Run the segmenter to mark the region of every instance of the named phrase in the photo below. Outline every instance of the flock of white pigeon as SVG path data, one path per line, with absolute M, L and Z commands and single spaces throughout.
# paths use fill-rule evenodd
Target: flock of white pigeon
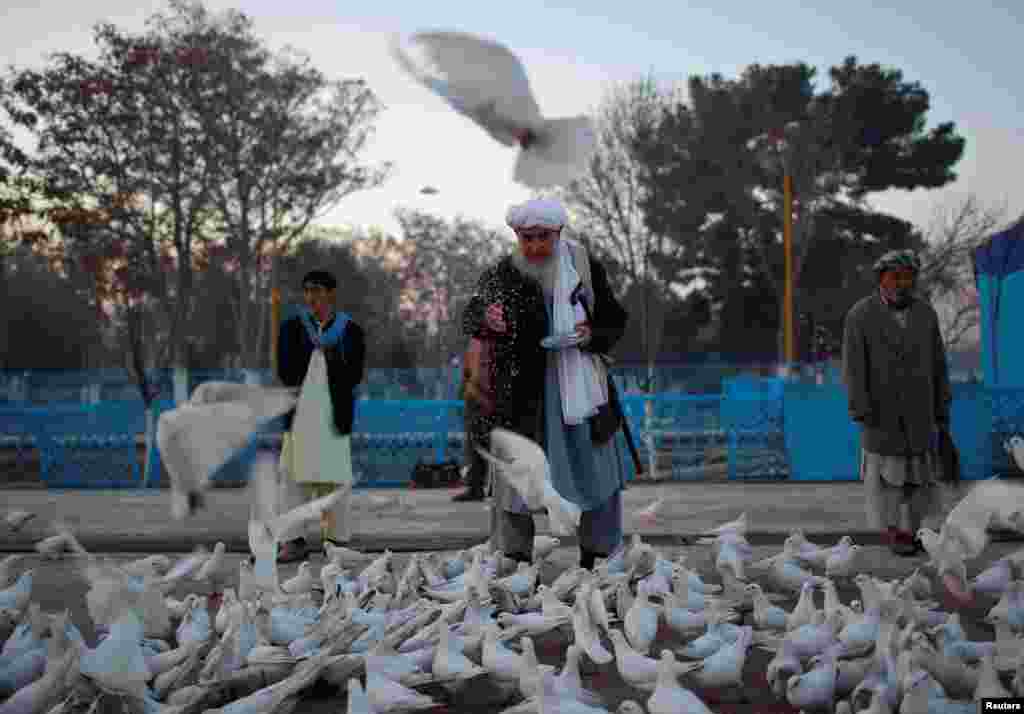
M 458 703 L 465 686 L 482 679 L 508 697 L 507 714 L 595 714 L 608 711 L 599 692 L 586 688 L 580 667 L 613 667 L 637 696 L 616 708 L 624 714 L 696 714 L 712 711 L 693 690 L 742 690 L 752 646 L 774 652 L 765 676 L 775 696 L 802 712 L 936 713 L 976 711 L 975 699 L 1024 693 L 1024 578 L 1021 573 L 1024 551 L 1003 559 L 950 591 L 1000 597 L 985 618 L 996 630 L 993 642 L 969 642 L 956 614 L 943 612 L 932 598 L 932 582 L 918 571 L 888 583 L 861 571 L 861 548 L 846 537 L 831 547 L 819 547 L 794 530 L 777 556 L 753 562 L 746 514 L 707 533 L 697 546 L 712 546 L 718 583 L 708 583 L 680 557 L 670 562 L 636 535 L 627 546 L 589 571 L 570 567 L 545 586 L 539 582 L 540 567 L 560 545 L 557 537 L 537 535 L 533 564 L 514 563 L 483 544 L 446 558 L 436 553 L 413 554 L 399 573 L 390 551 L 376 556 L 330 545 L 318 578 L 307 560 L 292 579 L 278 579 L 275 544 L 324 508 L 324 498 L 276 518 L 250 521 L 251 555 L 231 574 L 223 543 L 174 562 L 160 554 L 119 565 L 87 552 L 66 527 L 36 545 L 40 556 L 75 557 L 88 584 L 87 608 L 101 638 L 90 648 L 66 613 L 44 613 L 32 601 L 32 569 L 15 572 L 24 555 L 12 555 L 0 564 L 0 605 L 5 639 L 0 656 L 0 714 L 97 711 L 98 702 L 116 702 L 126 711 L 166 714 L 188 712 L 275 714 L 292 711 L 319 680 L 339 688 L 349 714 L 423 711 Z M 980 554 L 990 525 L 1019 527 L 1020 489 L 997 479 L 979 483 L 956 507 L 939 533 L 921 531 L 933 565 L 945 581 L 966 577 L 965 561 Z M 537 641 L 551 637 L 568 639 L 561 670 L 537 663 Z M 168 593 L 188 581 L 211 583 L 216 594 L 175 600 Z M 843 604 L 836 593 L 838 579 L 851 579 L 861 599 Z M 6 525 L 19 528 L 30 514 L 12 511 Z M 799 594 L 792 611 L 777 604 Z M 1015 673 L 1005 684 L 1001 672 Z
M 766 676 L 775 695 L 800 711 L 920 714 L 974 711 L 974 699 L 1008 694 L 999 672 L 1013 670 L 1012 690 L 1024 697 L 1024 595 L 1023 552 L 1000 560 L 969 582 L 965 563 L 981 555 L 993 525 L 1024 531 L 1024 488 L 996 479 L 981 482 L 953 509 L 939 533 L 924 528 L 918 533 L 946 590 L 965 605 L 977 591 L 1001 597 L 987 615 L 997 634 L 994 642 L 969 642 L 956 614 L 946 614 L 931 599 L 931 582 L 917 571 L 907 578 L 886 583 L 862 571 L 861 548 L 846 537 L 830 548 L 813 545 L 796 530 L 779 555 L 754 563 L 744 515 L 707 533 L 697 544 L 712 547 L 718 583 L 707 583 L 681 556 L 671 562 L 634 534 L 632 541 L 589 571 L 570 567 L 548 584 L 540 583 L 540 567 L 580 521 L 580 509 L 553 490 L 547 458 L 537 443 L 497 428 L 484 455 L 533 510 L 546 510 L 554 536 L 537 536 L 533 564 L 515 563 L 484 543 L 449 558 L 436 553 L 414 554 L 400 571 L 391 552 L 373 556 L 330 544 L 318 578 L 307 560 L 289 580 L 278 577 L 277 548 L 332 506 L 340 491 L 278 515 L 279 464 L 270 456 L 257 457 L 251 472 L 248 538 L 252 555 L 232 574 L 223 543 L 174 563 L 160 554 L 122 565 L 87 552 L 64 524 L 36 547 L 46 558 L 71 553 L 88 585 L 86 608 L 101 638 L 91 648 L 65 613 L 44 613 L 32 601 L 32 569 L 15 576 L 21 554 L 0 563 L 0 625 L 5 639 L 0 655 L 0 714 L 97 713 L 101 702 L 119 702 L 124 710 L 149 714 L 287 714 L 321 681 L 343 690 L 348 714 L 389 714 L 460 705 L 465 687 L 481 679 L 507 698 L 508 714 L 595 714 L 608 711 L 600 693 L 585 687 L 580 667 L 613 667 L 638 696 L 617 706 L 622 714 L 698 714 L 712 711 L 692 689 L 742 689 L 752 646 L 774 652 Z M 295 391 L 214 383 L 200 388 L 188 403 L 162 416 L 157 435 L 172 482 L 172 512 L 180 518 L 200 507 L 212 473 L 246 443 L 258 423 L 291 408 Z M 536 641 L 551 637 L 568 640 L 561 669 L 538 663 Z M 843 604 L 837 595 L 837 579 L 851 579 L 860 591 L 860 602 Z M 169 597 L 191 581 L 212 584 L 214 596 Z M 31 515 L 13 511 L 6 518 L 9 528 L 18 529 Z M 799 594 L 791 612 L 777 604 Z M 640 518 L 657 518 L 655 502 Z M 774 589 L 767 594 L 751 575 Z
M 993 642 L 969 642 L 956 613 L 944 613 L 932 599 L 932 582 L 919 571 L 887 583 L 861 571 L 861 548 L 845 537 L 832 547 L 819 547 L 794 530 L 779 555 L 753 563 L 745 516 L 719 527 L 700 543 L 713 548 L 718 583 L 706 583 L 682 556 L 670 562 L 638 537 L 590 571 L 570 567 L 547 585 L 539 583 L 540 566 L 560 544 L 557 537 L 537 536 L 533 564 L 514 564 L 484 543 L 453 557 L 415 553 L 399 574 L 390 551 L 375 557 L 331 544 L 318 579 L 308 561 L 282 583 L 276 567 L 277 544 L 332 505 L 336 494 L 274 517 L 276 465 L 261 459 L 255 466 L 249 539 L 253 560 L 243 560 L 233 588 L 223 544 L 173 563 L 161 554 L 121 565 L 87 552 L 64 525 L 36 546 L 42 556 L 74 555 L 88 584 L 87 607 L 101 639 L 91 648 L 65 613 L 43 613 L 32 600 L 32 569 L 14 575 L 24 556 L 13 555 L 0 562 L 0 698 L 0 714 L 92 713 L 113 702 L 144 714 L 288 714 L 319 681 L 343 690 L 348 714 L 378 714 L 423 711 L 458 702 L 465 687 L 481 679 L 509 696 L 508 714 L 595 714 L 608 711 L 600 694 L 585 687 L 580 666 L 613 667 L 638 696 L 619 705 L 621 714 L 699 714 L 712 712 L 692 689 L 742 689 L 752 646 L 773 652 L 765 674 L 775 696 L 803 712 L 898 714 L 974 713 L 980 698 L 1024 695 L 1024 551 L 1001 559 L 969 582 L 965 564 L 983 553 L 991 525 L 1024 530 L 1023 490 L 1000 480 L 982 481 L 955 507 L 940 532 L 918 532 L 944 588 L 962 605 L 979 592 L 1000 598 L 985 617 L 995 630 Z M 544 119 L 519 60 L 502 45 L 461 33 L 428 32 L 409 38 L 422 60 L 397 43 L 392 50 L 402 68 L 506 146 L 521 146 L 514 179 L 533 188 L 564 183 L 584 168 L 596 143 L 589 118 Z M 211 474 L 246 443 L 257 425 L 294 407 L 295 391 L 211 382 L 196 391 L 189 403 L 162 416 L 157 437 L 172 483 L 172 512 L 183 518 L 200 507 Z M 532 442 L 496 431 L 488 458 L 534 510 L 547 510 L 554 534 L 574 533 L 581 513 L 553 490 L 544 453 Z M 561 669 L 537 663 L 536 640 L 569 636 Z M 168 593 L 189 581 L 214 584 L 215 596 L 189 595 L 179 602 Z M 861 599 L 844 605 L 837 596 L 837 579 L 852 579 Z M 17 530 L 30 514 L 12 511 L 6 525 Z M 1024 470 L 1024 440 L 1016 437 L 1012 453 Z M 767 593 L 748 577 L 753 572 L 778 591 Z M 639 516 L 643 522 L 656 518 L 657 502 Z M 684 645 L 666 647 L 665 630 Z M 791 612 L 777 604 L 799 595 Z M 423 692 L 444 690 L 446 701 Z

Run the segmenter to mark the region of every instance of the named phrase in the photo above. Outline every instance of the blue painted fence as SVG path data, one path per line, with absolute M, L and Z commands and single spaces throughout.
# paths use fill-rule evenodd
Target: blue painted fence
M 848 417 L 845 390 L 837 384 L 818 385 L 767 378 L 740 377 L 725 380 L 721 394 L 699 395 L 664 393 L 649 395 L 625 394 L 622 401 L 642 460 L 657 453 L 659 473 L 676 480 L 706 479 L 711 465 L 718 463 L 729 479 L 856 480 L 860 433 Z M 29 448 L 38 448 L 44 482 L 55 488 L 117 488 L 142 486 L 142 470 L 137 457 L 137 436 L 144 432 L 144 415 L 137 399 L 86 404 L 76 403 L 0 407 L 0 444 L 14 445 L 24 462 Z M 463 458 L 462 402 L 455 400 L 358 400 L 353 439 L 353 467 L 362 487 L 405 486 L 415 462 Z M 999 388 L 967 383 L 955 383 L 951 430 L 960 451 L 964 479 L 978 479 L 1017 472 L 1002 446 L 1011 434 L 1024 434 L 1024 388 Z M 242 480 L 253 449 L 277 445 L 273 426 L 255 437 L 248 450 L 223 468 L 216 478 L 229 481 Z M 160 485 L 164 480 L 157 450 L 153 449 L 150 486 Z M 158 411 L 173 408 L 170 399 L 156 402 Z M 630 474 L 633 470 L 624 443 L 622 449 Z

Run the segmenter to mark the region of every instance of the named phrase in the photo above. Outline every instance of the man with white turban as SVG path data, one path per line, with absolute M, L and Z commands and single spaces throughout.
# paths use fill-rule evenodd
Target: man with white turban
M 595 429 L 595 415 L 608 405 L 607 375 L 600 355 L 606 355 L 624 334 L 628 314 L 613 295 L 604 267 L 579 244 L 560 235 L 569 218 L 560 202 L 550 199 L 534 199 L 508 209 L 507 222 L 518 238 L 518 249 L 484 272 L 462 318 L 464 331 L 486 357 L 467 389 L 467 399 L 477 401 L 479 413 L 471 438 L 486 450 L 490 431 L 501 426 L 540 443 L 549 460 L 554 488 L 583 511 L 578 532 L 582 567 L 592 568 L 597 557 L 608 557 L 622 545 L 622 491 L 629 468 L 621 430 Z M 530 561 L 535 528 L 532 515 L 519 495 L 500 479 L 492 479 L 491 544 L 515 560 Z M 576 334 L 580 344 L 561 349 L 546 349 L 540 344 L 546 336 Z M 580 287 L 592 314 L 592 324 L 572 298 Z

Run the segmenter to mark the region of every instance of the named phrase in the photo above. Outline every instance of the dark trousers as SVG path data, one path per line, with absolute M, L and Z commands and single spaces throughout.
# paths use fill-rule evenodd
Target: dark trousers
M 471 400 L 466 400 L 464 410 L 465 456 L 465 462 L 469 467 L 465 478 L 467 487 L 474 491 L 483 491 L 485 487 L 485 481 L 487 473 L 487 463 L 476 450 L 478 444 L 473 437 L 473 428 L 477 413 L 476 407 Z

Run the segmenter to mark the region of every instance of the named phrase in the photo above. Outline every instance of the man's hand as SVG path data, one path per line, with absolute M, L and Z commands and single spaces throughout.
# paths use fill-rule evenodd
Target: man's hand
M 583 345 L 589 343 L 592 335 L 591 328 L 588 322 L 581 322 L 576 324 L 575 329 L 576 334 L 581 338 L 580 344 Z
M 503 306 L 499 303 L 493 303 L 487 309 L 485 315 L 485 322 L 488 328 L 497 333 L 502 334 L 506 332 L 507 326 L 504 315 Z

